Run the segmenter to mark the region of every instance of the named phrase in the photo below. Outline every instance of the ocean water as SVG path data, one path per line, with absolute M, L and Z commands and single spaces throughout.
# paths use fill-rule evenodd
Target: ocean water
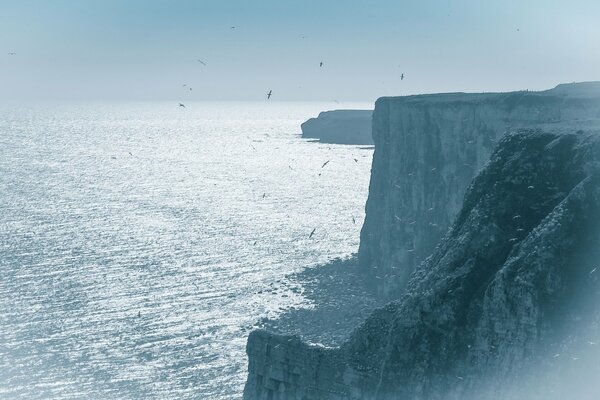
M 313 143 L 300 138 L 300 123 L 323 110 L 338 108 L 371 108 L 372 104 L 292 103 L 189 103 L 184 110 L 175 103 L 111 103 L 11 105 L 0 106 L 0 399 L 240 399 L 246 375 L 245 343 L 249 330 L 260 317 L 273 317 L 288 307 L 311 307 L 302 295 L 302 288 L 284 284 L 286 275 L 357 251 L 368 188 L 372 150 L 359 147 Z

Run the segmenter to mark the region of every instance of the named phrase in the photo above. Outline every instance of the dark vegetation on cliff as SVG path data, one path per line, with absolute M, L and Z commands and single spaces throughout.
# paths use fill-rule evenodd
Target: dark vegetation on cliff
M 504 136 L 487 165 L 468 189 L 462 208 L 450 230 L 428 258 L 423 261 L 412 275 L 404 293 L 399 299 L 374 312 L 341 347 L 329 348 L 308 345 L 296 337 L 272 335 L 264 331 L 253 332 L 248 341 L 249 375 L 245 391 L 245 399 L 421 399 L 596 398 L 599 389 L 597 381 L 600 337 L 598 304 L 600 283 L 596 264 L 600 259 L 600 134 L 592 130 L 523 130 Z

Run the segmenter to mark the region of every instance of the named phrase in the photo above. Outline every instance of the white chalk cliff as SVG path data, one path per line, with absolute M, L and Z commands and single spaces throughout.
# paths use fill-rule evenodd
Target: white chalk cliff
M 521 92 L 502 94 L 448 94 L 379 99 L 372 119 L 375 150 L 366 219 L 361 236 L 361 257 L 364 275 L 380 293 L 396 299 L 374 313 L 339 347 L 329 348 L 308 344 L 295 337 L 255 330 L 248 339 L 249 374 L 244 393 L 245 400 L 388 399 L 474 400 L 489 399 L 595 399 L 599 392 L 600 354 L 595 343 L 600 343 L 600 185 L 600 83 L 563 85 L 545 92 Z

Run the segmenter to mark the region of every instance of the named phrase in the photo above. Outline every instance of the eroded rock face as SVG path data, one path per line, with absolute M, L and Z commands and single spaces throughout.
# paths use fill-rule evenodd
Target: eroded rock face
M 373 141 L 371 132 L 372 118 L 373 110 L 334 110 L 330 111 L 321 112 L 317 118 L 312 118 L 308 120 L 301 125 L 303 138 L 318 139 L 320 142 L 327 143 L 365 145 L 372 145 Z
M 598 365 L 600 354 L 591 358 L 592 344 L 600 343 L 600 280 L 595 269 L 600 262 L 600 132 L 569 129 L 559 131 L 524 130 L 508 135 L 501 140 L 490 161 L 468 189 L 463 206 L 450 230 L 434 251 L 415 271 L 402 297 L 373 313 L 340 348 L 329 349 L 310 346 L 293 337 L 273 336 L 265 332 L 253 332 L 248 341 L 249 376 L 244 395 L 246 399 L 500 399 L 566 398 L 563 389 L 575 387 L 562 382 L 573 358 L 588 358 L 589 365 Z M 597 388 L 597 370 L 577 387 Z M 586 399 L 598 393 L 593 390 L 570 395 Z
M 435 246 L 447 231 L 461 207 L 466 189 L 487 161 L 498 139 L 511 129 L 564 123 L 569 121 L 576 124 L 584 120 L 600 117 L 600 83 L 560 85 L 554 89 L 543 92 L 521 92 L 494 94 L 466 94 L 462 93 L 385 98 L 378 99 L 373 116 L 373 134 L 375 149 L 365 220 L 361 234 L 359 261 L 379 294 L 396 299 L 403 291 L 415 267 L 431 254 Z

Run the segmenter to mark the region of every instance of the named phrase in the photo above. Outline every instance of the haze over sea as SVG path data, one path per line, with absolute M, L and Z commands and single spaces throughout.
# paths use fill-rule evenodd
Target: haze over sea
M 372 104 L 266 102 L 248 103 L 187 103 L 185 110 L 170 102 L 0 105 L 0 363 L 0 398 L 35 399 L 224 399 L 240 397 L 246 376 L 245 342 L 250 329 L 260 317 L 274 316 L 284 308 L 312 306 L 302 298 L 302 289 L 286 283 L 284 276 L 357 251 L 368 188 L 372 150 L 351 146 L 312 143 L 300 138 L 300 123 L 324 110 L 338 108 L 372 108 Z

